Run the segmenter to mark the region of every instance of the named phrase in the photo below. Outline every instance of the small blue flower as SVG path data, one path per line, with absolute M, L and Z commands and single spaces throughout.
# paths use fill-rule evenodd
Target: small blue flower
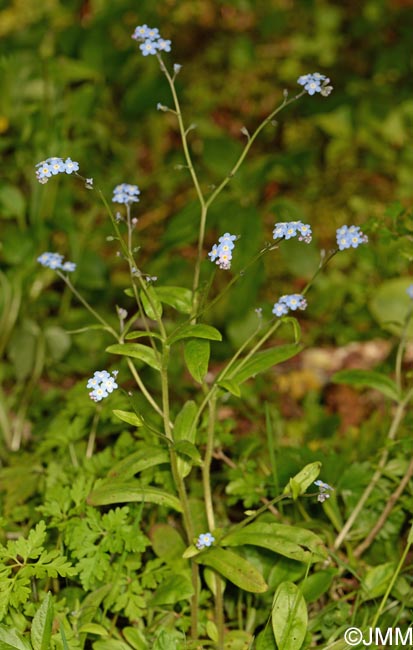
M 288 240 L 295 237 L 299 235 L 298 237 L 299 241 L 303 241 L 306 243 L 310 243 L 312 238 L 312 233 L 310 225 L 305 224 L 301 221 L 293 221 L 289 222 L 280 222 L 275 224 L 273 232 L 273 238 L 276 239 L 284 238 Z
M 280 222 L 275 224 L 273 232 L 273 238 L 275 239 L 282 238 L 285 236 L 287 223 L 285 222 Z
M 143 43 L 139 46 L 142 52 L 143 56 L 154 55 L 156 54 L 157 50 L 157 46 L 156 42 L 153 41 L 148 39 Z
M 159 29 L 157 28 L 149 28 L 148 26 L 147 31 L 146 38 L 151 40 L 153 41 L 160 38 Z
M 36 259 L 42 266 L 47 267 L 54 270 L 62 268 L 63 256 L 57 253 L 45 252 Z
M 331 491 L 335 491 L 333 490 L 335 489 L 328 484 L 320 480 L 316 480 L 314 483 L 319 489 L 319 493 L 317 497 L 317 500 L 322 503 L 326 500 L 330 498 L 330 494 L 327 492 Z
M 330 81 L 326 76 L 316 72 L 300 76 L 297 81 L 298 84 L 304 86 L 304 88 L 308 93 L 309 95 L 313 95 L 316 93 L 320 93 L 324 96 L 328 96 L 331 92 L 333 87 L 327 85 Z
M 74 272 L 76 269 L 76 263 L 70 262 L 71 261 L 67 261 L 63 263 L 62 267 L 61 267 L 63 271 L 68 272 Z
M 56 158 L 51 162 L 49 164 L 50 168 L 53 175 L 56 175 L 65 171 L 66 169 L 65 164 L 62 159 L 58 158 Z
M 300 294 L 292 294 L 288 295 L 284 295 L 273 305 L 272 313 L 279 317 L 287 314 L 290 310 L 295 311 L 298 309 L 303 310 L 307 307 L 307 302 L 305 298 Z
M 64 171 L 69 175 L 73 172 L 75 172 L 79 170 L 79 166 L 78 162 L 74 161 L 69 157 L 65 160 L 64 166 L 65 164 L 65 168 Z
M 144 40 L 148 38 L 148 33 L 149 29 L 147 25 L 145 24 L 146 25 L 138 26 L 136 27 L 133 35 L 132 36 L 133 39 L 138 40 Z
M 234 242 L 238 237 L 229 233 L 225 233 L 224 235 L 219 238 L 219 243 L 214 245 L 211 250 L 208 254 L 211 261 L 216 263 L 221 269 L 226 270 L 230 269 L 232 257 L 232 252 L 235 246 Z
M 343 250 L 351 247 L 356 248 L 361 244 L 368 242 L 368 237 L 362 233 L 359 227 L 354 225 L 350 226 L 345 225 L 337 229 L 336 236 L 337 243 L 339 250 Z
M 204 534 L 200 534 L 198 538 L 196 543 L 196 547 L 200 550 L 201 550 L 212 545 L 215 540 L 215 539 L 210 532 L 208 532 Z
M 159 51 L 161 51 L 170 52 L 171 50 L 171 42 L 172 41 L 160 38 L 159 39 L 157 42 L 157 47 Z
M 92 391 L 88 394 L 93 401 L 98 402 L 105 398 L 116 389 L 118 385 L 115 380 L 117 375 L 117 371 L 113 371 L 112 376 L 108 371 L 105 370 L 101 371 L 95 371 L 94 376 L 88 380 L 86 387 L 88 388 L 92 388 Z
M 413 299 L 413 284 L 411 284 L 406 290 L 407 293 L 410 298 Z
M 112 202 L 117 203 L 129 204 L 133 202 L 139 202 L 139 197 L 140 191 L 138 186 L 125 183 L 115 186 L 113 191 L 114 195 L 113 194 Z

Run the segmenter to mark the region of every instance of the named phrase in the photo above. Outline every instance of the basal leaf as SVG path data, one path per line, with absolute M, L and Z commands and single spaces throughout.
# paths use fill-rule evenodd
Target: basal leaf
M 222 336 L 220 332 L 215 328 L 211 326 L 203 324 L 196 324 L 192 325 L 187 325 L 179 328 L 176 334 L 172 334 L 169 340 L 170 344 L 174 343 L 180 340 L 188 338 L 198 338 L 218 341 L 222 341 Z
M 399 391 L 395 382 L 388 376 L 375 371 L 359 370 L 355 369 L 353 370 L 343 370 L 336 373 L 332 376 L 331 380 L 336 383 L 340 383 L 358 387 L 367 387 L 377 390 L 387 397 L 395 401 L 399 401 L 400 397 Z
M 137 343 L 130 343 L 126 344 L 114 344 L 106 348 L 106 352 L 108 352 L 138 359 L 156 370 L 160 370 L 160 363 L 155 352 L 151 347 Z
M 182 508 L 178 498 L 175 496 L 158 488 L 147 486 L 143 487 L 136 481 L 119 481 L 111 480 L 99 485 L 96 489 L 91 492 L 87 498 L 87 503 L 94 506 L 105 505 L 109 505 L 117 503 L 132 502 L 155 503 L 162 506 L 169 507 L 181 513 Z
M 239 555 L 225 549 L 214 547 L 195 556 L 194 558 L 197 563 L 214 569 L 234 584 L 244 590 L 253 593 L 262 593 L 266 591 L 268 587 L 261 573 L 249 562 Z
M 326 559 L 327 555 L 326 549 L 321 538 L 311 531 L 295 526 L 291 526 L 275 523 L 254 522 L 243 528 L 236 530 L 222 538 L 221 543 L 224 546 L 242 546 L 247 544 L 264 548 L 294 560 L 305 563 L 314 562 Z
M 274 596 L 272 608 L 272 626 L 277 645 L 278 650 L 300 650 L 306 634 L 307 628 L 308 616 L 305 601 L 300 591 L 294 583 L 290 582 L 284 582 L 279 585 Z
M 132 477 L 135 474 L 151 467 L 154 466 L 165 463 L 169 463 L 170 459 L 169 452 L 165 449 L 148 445 L 138 450 L 115 464 L 110 471 L 108 475 L 112 477 L 118 476 L 124 479 Z

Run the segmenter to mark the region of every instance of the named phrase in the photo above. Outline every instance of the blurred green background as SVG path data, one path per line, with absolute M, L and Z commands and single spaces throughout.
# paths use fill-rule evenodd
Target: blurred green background
M 413 8 L 412 0 L 382 0 L 338 2 L 318 0 L 237 0 L 225 2 L 206 0 L 118 0 L 109 3 L 102 0 L 18 0 L 0 3 L 0 140 L 2 167 L 0 183 L 1 353 L 6 353 L 1 376 L 7 383 L 42 374 L 45 364 L 53 381 L 65 375 L 88 373 L 106 345 L 99 333 L 70 339 L 64 330 L 88 323 L 88 318 L 49 271 L 40 268 L 35 259 L 45 250 L 58 251 L 79 264 L 73 282 L 99 310 L 112 315 L 128 279 L 110 241 L 111 227 L 97 196 L 76 179 L 61 175 L 43 187 L 35 180 L 34 164 L 48 156 L 69 156 L 80 162 L 80 171 L 111 197 L 112 188 L 123 181 L 140 185 L 142 194 L 137 209 L 141 267 L 164 284 L 189 283 L 195 259 L 198 216 L 195 194 L 183 161 L 175 116 L 155 110 L 158 102 L 171 105 L 168 87 L 154 57 L 143 57 L 131 35 L 137 23 L 158 26 L 163 36 L 172 40 L 172 51 L 164 60 L 183 65 L 177 83 L 186 124 L 196 124 L 189 139 L 203 188 L 207 190 L 227 174 L 245 142 L 242 126 L 252 131 L 281 100 L 284 88 L 296 93 L 298 76 L 316 70 L 330 77 L 335 90 L 329 98 L 307 96 L 280 114 L 277 126 L 268 126 L 255 144 L 245 165 L 212 208 L 206 244 L 210 245 L 225 229 L 240 235 L 237 266 L 242 267 L 270 237 L 275 221 L 300 219 L 313 225 L 314 242 L 304 249 L 289 241 L 246 274 L 228 299 L 221 302 L 210 318 L 236 343 L 249 314 L 260 305 L 269 314 L 272 303 L 284 292 L 300 291 L 317 267 L 320 248 L 329 249 L 335 245 L 335 228 L 345 223 L 359 223 L 369 235 L 371 244 L 336 257 L 327 275 L 318 279 L 302 319 L 307 344 L 364 340 L 383 334 L 367 305 L 381 281 L 410 272 L 412 228 L 409 213 L 413 200 L 411 131 L 413 122 L 411 31 Z

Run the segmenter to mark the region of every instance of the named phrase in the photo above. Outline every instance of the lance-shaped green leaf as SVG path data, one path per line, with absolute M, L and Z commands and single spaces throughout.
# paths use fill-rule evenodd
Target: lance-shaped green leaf
M 275 347 L 258 352 L 244 363 L 242 359 L 235 364 L 233 368 L 229 371 L 228 375 L 225 379 L 229 378 L 234 380 L 238 383 L 242 383 L 251 377 L 289 359 L 297 354 L 302 350 L 302 346 L 293 344 L 281 346 Z
M 147 337 L 158 338 L 156 339 L 161 339 L 161 337 L 159 333 L 151 331 L 141 330 L 134 330 L 125 335 L 125 339 L 130 340 Z
M 207 372 L 210 354 L 210 345 L 209 341 L 201 339 L 190 339 L 185 342 L 184 351 L 184 356 L 187 367 L 191 375 L 197 382 L 202 383 Z
M 224 546 L 242 546 L 246 544 L 264 548 L 284 556 L 304 563 L 317 562 L 327 557 L 327 551 L 321 538 L 311 531 L 302 528 L 276 523 L 254 522 L 245 527 L 234 531 L 222 538 L 221 543 Z
M 172 307 L 182 313 L 188 314 L 191 312 L 192 302 L 192 293 L 188 288 L 173 286 L 164 286 L 158 287 L 153 287 L 157 297 L 160 301 Z
M 51 593 L 49 592 L 33 618 L 31 632 L 31 641 L 33 646 L 33 650 L 49 650 L 52 632 L 53 615 L 53 605 Z
M 138 427 L 143 426 L 143 422 L 141 418 L 137 414 L 133 412 L 114 409 L 112 412 L 121 420 L 133 426 Z
M 0 650 L 32 650 L 30 643 L 18 632 L 12 629 L 9 629 L 0 625 Z
M 300 591 L 294 583 L 290 582 L 284 582 L 279 585 L 274 596 L 272 608 L 272 626 L 277 645 L 278 650 L 300 650 L 306 634 L 308 619 L 306 604 L 304 599 Z
M 222 336 L 220 332 L 215 328 L 211 326 L 203 324 L 196 324 L 192 325 L 187 325 L 179 328 L 176 334 L 172 333 L 169 339 L 169 343 L 172 344 L 180 340 L 188 338 L 197 338 L 220 341 L 222 340 Z
M 154 466 L 170 462 L 170 457 L 169 452 L 165 449 L 158 447 L 148 445 L 134 452 L 114 465 L 108 475 L 111 477 L 119 477 L 123 479 L 129 478 L 137 473 Z
M 227 391 L 237 397 L 241 397 L 241 391 L 239 386 L 237 382 L 233 380 L 229 379 L 222 379 L 224 380 L 219 380 L 217 381 L 217 385 L 221 388 Z
M 197 407 L 195 402 L 190 400 L 186 402 L 181 410 L 176 417 L 173 431 L 173 435 L 175 443 L 178 444 L 182 441 L 189 441 L 192 445 L 195 443 L 196 435 L 196 430 L 194 423 L 197 412 Z M 193 463 L 184 458 L 180 457 L 177 460 L 177 466 L 179 475 L 184 478 L 190 473 Z
M 262 593 L 266 591 L 268 586 L 260 572 L 248 561 L 239 555 L 225 549 L 215 547 L 198 554 L 194 559 L 197 563 L 206 566 L 211 567 L 234 584 L 245 591 L 255 593 Z
M 380 392 L 387 397 L 397 402 L 400 398 L 400 394 L 396 383 L 389 377 L 379 372 L 374 371 L 360 370 L 355 369 L 353 370 L 343 370 L 336 373 L 332 376 L 332 381 L 336 383 L 346 384 L 356 387 L 366 387 L 374 389 Z
M 283 493 L 286 494 L 291 494 L 294 500 L 298 498 L 302 494 L 304 494 L 307 489 L 317 478 L 320 472 L 321 464 L 318 460 L 314 462 L 306 465 L 300 472 L 290 479 L 288 484 L 285 487 Z
M 140 293 L 140 297 L 145 314 L 152 320 L 159 320 L 162 316 L 162 305 L 160 300 L 155 291 L 154 287 L 147 286 L 145 291 L 141 290 Z
M 137 343 L 131 343 L 127 344 L 113 344 L 106 348 L 106 351 L 112 353 L 138 359 L 156 370 L 160 370 L 160 363 L 156 354 L 152 347 Z
M 95 506 L 116 504 L 114 503 L 135 502 L 154 503 L 162 506 L 169 507 L 179 512 L 183 512 L 179 499 L 175 496 L 158 488 L 147 486 L 142 487 L 138 481 L 124 481 L 106 480 L 88 495 L 87 500 L 87 504 Z

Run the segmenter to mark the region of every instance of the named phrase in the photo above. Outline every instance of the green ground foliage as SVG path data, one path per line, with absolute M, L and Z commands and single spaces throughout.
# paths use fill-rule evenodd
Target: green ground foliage
M 411 47 L 412 3 L 407 0 L 265 0 L 65 0 L 0 0 L 0 558 L 0 650 L 194 650 L 199 648 L 274 650 L 345 649 L 344 632 L 349 627 L 409 628 L 412 608 L 412 513 L 411 306 L 406 290 L 412 282 L 413 232 Z M 190 321 L 192 277 L 198 256 L 199 205 L 183 151 L 176 115 L 157 106 L 173 107 L 169 86 L 154 56 L 143 57 L 131 35 L 137 24 L 156 25 L 174 48 L 163 60 L 183 65 L 176 79 L 191 155 L 206 196 L 227 176 L 254 130 L 283 100 L 283 90 L 297 94 L 297 77 L 315 70 L 331 78 L 334 89 L 330 97 L 306 96 L 286 108 L 260 134 L 239 171 L 210 208 L 200 273 L 202 290 L 211 282 L 210 299 L 220 296 L 197 325 Z M 119 254 L 110 218 L 95 191 L 63 173 L 44 186 L 36 181 L 34 165 L 49 156 L 71 156 L 110 202 L 113 187 L 123 182 L 140 185 L 140 201 L 133 209 L 140 270 L 158 279 L 140 294 L 140 308 L 123 351 L 107 329 L 119 329 L 119 309 L 136 311 L 128 266 Z M 310 286 L 307 310 L 275 331 L 258 354 L 244 362 L 259 321 L 270 331 L 272 303 L 281 295 L 302 292 L 335 245 L 336 228 L 355 223 L 368 235 L 369 244 L 339 253 Z M 271 238 L 274 222 L 299 221 L 311 224 L 314 238 L 309 246 L 292 239 L 242 271 Z M 108 325 L 102 328 L 56 273 L 37 264 L 38 255 L 53 250 L 78 263 L 72 284 Z M 150 405 L 128 370 L 132 359 L 150 394 L 160 401 L 168 348 L 170 417 L 176 435 L 172 445 L 167 422 Z M 212 275 L 206 253 L 225 231 L 239 235 L 233 269 Z M 121 389 L 97 405 L 89 399 L 86 381 L 99 368 L 118 369 Z M 206 461 L 215 512 L 215 546 L 198 552 L 195 538 L 209 529 L 205 476 Z M 335 488 L 330 498 L 319 503 L 313 483 L 317 476 Z M 160 319 L 162 309 L 165 331 L 138 339 L 135 332 Z M 223 374 L 208 414 L 201 405 L 216 377 Z M 245 344 L 242 355 L 227 374 L 224 365 Z M 188 540 L 188 515 L 196 537 Z M 186 485 L 185 499 L 176 485 Z

